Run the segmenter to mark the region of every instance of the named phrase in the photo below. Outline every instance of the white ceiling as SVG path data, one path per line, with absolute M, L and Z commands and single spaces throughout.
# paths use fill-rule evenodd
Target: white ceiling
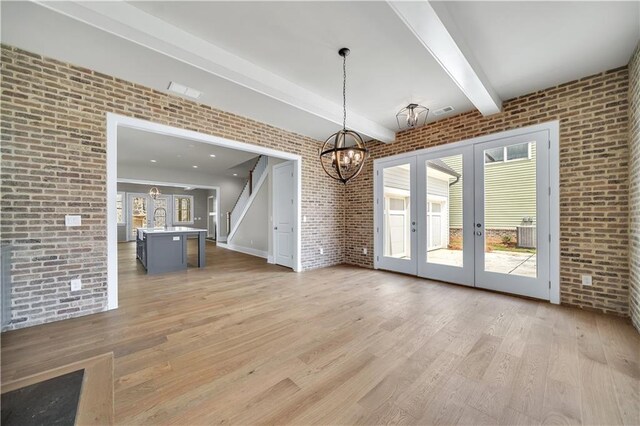
M 423 48 L 385 2 L 261 2 L 154 2 L 132 2 L 137 7 L 252 62 L 335 102 L 342 104 L 342 62 L 336 51 L 343 46 L 350 47 L 351 53 L 347 59 L 348 85 L 348 105 L 356 112 L 392 129 L 397 126 L 395 114 L 412 100 L 435 109 L 451 105 L 459 111 L 472 109 L 471 104 L 432 57 L 424 52 Z M 446 104 L 439 103 L 446 98 Z
M 440 3 L 445 7 L 466 45 L 470 48 L 493 87 L 504 100 L 509 99 L 627 64 L 640 39 L 640 1 L 618 2 L 584 2 L 576 1 L 554 2 L 488 2 L 458 1 Z
M 352 121 L 375 133 L 380 129 L 396 130 L 395 112 L 412 100 L 433 109 L 451 105 L 456 110 L 437 119 L 474 109 L 473 105 L 386 2 L 166 2 L 150 1 L 129 3 L 130 9 L 164 25 L 188 33 L 194 42 L 223 49 L 247 65 L 282 78 L 315 102 L 338 111 L 341 103 L 341 60 L 335 51 L 345 45 L 353 50 L 347 61 L 349 79 L 347 100 Z M 433 7 L 456 43 L 462 46 L 503 100 L 626 64 L 640 36 L 640 2 L 433 2 Z M 27 2 L 2 2 L 2 42 L 100 71 L 165 92 L 170 80 L 185 84 L 203 92 L 200 102 L 317 139 L 323 139 L 339 128 L 334 116 L 289 102 L 229 76 L 234 74 L 221 68 L 215 73 L 197 61 L 176 60 L 177 50 L 156 51 L 141 45 L 153 45 L 155 40 L 131 37 L 131 29 L 96 12 L 102 3 L 93 3 L 91 13 L 86 20 L 110 33 L 50 9 L 71 3 L 64 2 L 41 5 Z M 88 2 L 64 10 L 78 19 Z M 112 4 L 103 5 L 105 13 L 115 10 Z
M 248 173 L 257 160 L 257 154 L 222 147 L 195 141 L 129 128 L 123 127 L 118 129 L 117 161 L 118 167 L 127 170 L 160 170 L 168 176 L 178 173 L 182 174 L 199 175 L 204 178 L 230 177 L 243 180 L 248 177 Z

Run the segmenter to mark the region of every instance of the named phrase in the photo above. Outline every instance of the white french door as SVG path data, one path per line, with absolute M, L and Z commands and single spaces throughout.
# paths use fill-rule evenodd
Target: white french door
M 475 214 L 475 286 L 483 288 L 549 300 L 550 293 L 550 203 L 548 131 L 532 133 L 474 145 Z
M 131 241 L 136 239 L 137 231 L 138 228 L 145 228 L 150 226 L 149 221 L 152 214 L 152 198 L 147 194 L 143 194 L 127 193 L 127 240 Z
M 549 131 L 545 130 L 479 142 L 422 151 L 420 155 L 411 155 L 376 161 L 374 178 L 375 196 L 375 268 L 417 275 L 421 277 L 549 300 L 550 296 L 550 238 Z
M 417 271 L 417 240 L 416 236 L 417 226 L 415 197 L 411 195 L 416 193 L 416 158 L 411 158 L 381 162 L 376 168 L 374 177 L 376 196 L 376 214 L 378 223 L 376 232 L 377 240 L 376 246 L 380 249 L 377 255 L 379 268 L 415 275 Z
M 439 151 L 418 156 L 418 203 L 418 275 L 422 277 L 472 286 L 474 282 L 474 247 L 470 243 L 473 239 L 473 229 L 469 224 L 473 222 L 473 207 L 470 202 L 473 198 L 473 147 L 467 147 Z

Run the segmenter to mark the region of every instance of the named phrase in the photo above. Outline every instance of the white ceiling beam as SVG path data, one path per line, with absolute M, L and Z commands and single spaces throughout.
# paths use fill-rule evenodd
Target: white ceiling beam
M 401 1 L 387 1 L 391 8 L 426 49 L 430 53 L 467 97 L 482 114 L 486 116 L 500 112 L 502 108 L 502 102 L 471 54 L 462 43 L 462 39 L 458 36 L 458 42 L 454 39 L 456 27 L 447 15 L 444 7 L 438 7 L 437 13 L 433 5 L 426 0 L 409 2 Z
M 225 50 L 124 2 L 61 2 L 35 1 L 40 5 L 155 51 L 272 98 L 336 124 L 342 125 L 342 106 Z M 395 141 L 395 132 L 367 118 L 352 111 L 348 111 L 349 128 L 371 138 L 387 143 Z

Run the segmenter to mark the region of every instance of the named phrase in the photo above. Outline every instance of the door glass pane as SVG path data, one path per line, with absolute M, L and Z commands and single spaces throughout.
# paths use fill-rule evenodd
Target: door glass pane
M 426 161 L 426 197 L 427 202 L 426 211 L 426 226 L 424 238 L 419 244 L 426 244 L 426 262 L 431 263 L 459 267 L 463 267 L 463 241 L 462 237 L 463 223 L 463 157 L 461 154 Z
M 405 259 L 411 259 L 411 217 L 410 213 L 411 199 L 410 195 L 411 171 L 410 164 L 405 164 L 383 169 L 384 203 L 383 231 L 384 241 L 384 256 Z
M 536 224 L 536 143 L 532 142 L 507 146 L 505 151 L 509 160 L 518 158 L 520 161 L 511 161 L 489 164 L 486 160 L 488 152 L 496 149 L 485 150 L 484 185 L 484 213 L 485 271 L 531 277 L 537 277 Z
M 153 217 L 154 227 L 165 227 L 167 223 L 168 203 L 168 199 L 165 197 L 158 197 L 154 202 L 154 210 Z
M 143 196 L 135 196 L 131 198 L 132 202 L 132 216 L 131 237 L 134 238 L 136 237 L 138 228 L 147 228 L 148 210 L 147 197 Z
M 183 223 L 189 223 L 193 221 L 192 216 L 192 204 L 191 206 L 192 196 L 174 196 L 175 211 L 174 222 Z
M 507 147 L 507 160 L 512 160 L 528 158 L 529 143 L 523 143 L 521 144 L 512 145 Z

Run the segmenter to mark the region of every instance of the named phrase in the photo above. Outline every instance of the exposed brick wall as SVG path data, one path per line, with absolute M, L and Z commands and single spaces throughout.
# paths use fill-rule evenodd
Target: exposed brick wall
M 374 142 L 369 145 L 373 159 L 454 142 L 483 135 L 560 119 L 561 285 L 561 303 L 569 305 L 628 316 L 629 280 L 628 253 L 628 185 L 629 181 L 628 112 L 628 68 L 623 67 L 543 90 L 504 102 L 502 113 L 483 118 L 476 110 L 433 123 L 422 128 L 398 133 L 396 142 L 388 145 Z M 348 186 L 348 213 L 351 219 L 350 239 L 345 244 L 345 261 L 366 267 L 373 267 L 373 192 L 372 161 L 369 161 L 361 176 Z M 593 274 L 593 287 L 585 288 L 580 285 L 580 274 Z M 362 255 L 362 247 L 369 247 L 369 255 Z
M 343 256 L 340 234 L 343 216 L 344 193 L 342 186 L 325 175 L 317 160 L 318 141 L 99 73 L 3 45 L 1 55 L 1 80 L 2 182 L 1 221 L 2 243 L 14 244 L 12 329 L 102 311 L 106 306 L 106 113 L 111 112 L 303 155 L 302 214 L 307 216 L 307 222 L 302 224 L 302 263 L 304 270 L 341 263 Z M 83 226 L 76 228 L 64 228 L 64 214 L 82 213 Z M 83 291 L 70 293 L 69 280 L 76 277 L 83 279 Z M 324 255 L 318 255 L 318 246 L 324 247 Z
M 372 161 L 368 161 L 361 175 L 344 189 L 323 174 L 316 159 L 318 141 L 115 78 L 2 45 L 1 67 L 2 215 L 0 222 L 3 243 L 14 244 L 16 251 L 13 261 L 13 329 L 100 311 L 106 307 L 106 132 L 106 112 L 112 112 L 303 155 L 302 214 L 308 216 L 302 230 L 302 260 L 305 270 L 346 262 L 370 268 L 373 264 L 373 188 Z M 638 145 L 637 141 L 638 105 L 628 113 L 628 94 L 638 93 L 637 76 L 632 91 L 628 91 L 628 69 L 624 67 L 507 101 L 503 113 L 486 118 L 473 111 L 416 130 L 399 133 L 395 144 L 371 143 L 372 159 L 557 119 L 561 122 L 561 295 L 563 304 L 626 315 L 628 311 L 628 246 L 638 254 L 638 238 L 628 244 L 629 141 L 632 146 L 632 207 L 638 212 Z M 80 212 L 84 215 L 82 228 L 64 228 L 64 214 Z M 81 293 L 69 293 L 69 279 L 79 276 L 85 285 Z M 586 290 L 580 286 L 580 275 L 585 272 L 594 275 L 594 286 Z M 635 117 L 635 142 L 627 138 L 629 116 Z M 629 68 L 638 72 L 638 53 Z M 638 216 L 632 215 L 632 229 L 638 230 Z M 638 263 L 632 269 L 637 290 Z M 362 255 L 363 246 L 369 249 L 369 255 Z M 324 247 L 324 255 L 318 255 L 318 247 Z
M 630 173 L 630 220 L 629 224 L 630 232 L 630 305 L 629 309 L 632 320 L 637 330 L 640 331 L 640 43 L 633 56 L 629 65 L 630 82 L 629 87 L 629 119 Z

